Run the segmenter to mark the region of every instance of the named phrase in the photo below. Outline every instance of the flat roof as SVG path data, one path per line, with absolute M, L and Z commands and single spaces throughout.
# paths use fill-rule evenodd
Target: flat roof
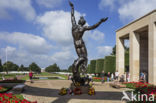
M 117 30 L 116 31 L 116 32 L 130 25 L 134 23 L 147 16 L 155 12 L 156 12 L 156 9 L 154 9 L 154 10 L 143 16 L 131 22 Z

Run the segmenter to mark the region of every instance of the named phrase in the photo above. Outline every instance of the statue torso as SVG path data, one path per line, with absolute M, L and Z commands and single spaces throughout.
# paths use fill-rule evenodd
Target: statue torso
M 78 25 L 74 25 L 72 28 L 72 35 L 74 39 L 74 40 L 78 40 L 82 39 L 82 37 L 84 33 L 84 28 L 82 26 Z
M 84 28 L 82 26 L 78 25 L 74 25 L 72 28 L 72 34 L 74 41 L 75 46 L 78 47 L 82 47 L 84 44 L 84 42 L 82 38 L 84 33 Z

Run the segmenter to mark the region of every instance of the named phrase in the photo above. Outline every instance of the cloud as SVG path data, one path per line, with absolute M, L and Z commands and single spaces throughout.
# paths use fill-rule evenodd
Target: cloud
M 4 32 L 0 32 L 0 40 L 2 40 L 8 42 L 12 44 L 14 44 L 18 46 L 20 47 L 18 48 L 24 49 L 28 49 L 26 50 L 32 53 L 42 54 L 43 53 L 47 53 L 52 47 L 51 45 L 47 43 L 45 39 L 39 36 L 38 36 L 31 34 L 17 32 L 9 33 L 5 32 L 4 34 Z
M 101 58 L 101 55 L 103 57 L 111 54 L 112 52 L 112 47 L 110 46 L 98 46 L 97 49 L 98 54 Z
M 112 11 L 115 7 L 115 0 L 101 0 L 99 4 L 99 8 L 102 10 L 106 7 L 110 7 Z
M 97 41 L 101 41 L 104 40 L 104 33 L 101 32 L 97 30 L 94 30 L 90 35 L 91 38 Z
M 60 6 L 63 2 L 63 0 L 36 0 L 37 3 L 41 6 L 43 6 L 49 8 L 54 8 Z
M 73 62 L 75 58 L 74 57 L 71 51 L 69 50 L 60 50 L 60 51 L 49 55 L 47 54 L 34 54 L 26 52 L 25 49 L 18 48 L 11 46 L 7 46 L 4 48 L 0 48 L 0 57 L 2 58 L 3 62 L 3 64 L 6 60 L 6 49 L 7 51 L 7 59 L 8 61 L 12 61 L 17 64 L 19 65 L 24 64 L 25 66 L 29 66 L 29 64 L 31 64 L 33 62 L 37 63 L 41 68 L 44 68 L 52 64 L 57 63 L 60 67 L 62 69 L 67 69 L 69 65 L 71 65 Z
M 72 28 L 71 23 L 71 16 L 70 12 L 66 12 L 61 10 L 59 11 L 51 11 L 47 12 L 43 15 L 38 17 L 37 19 L 37 23 L 39 23 L 42 27 L 44 34 L 49 40 L 52 40 L 63 45 L 67 45 L 72 44 L 73 39 L 72 41 L 71 26 Z M 77 21 L 81 15 L 84 15 L 80 13 L 76 11 L 75 12 L 75 16 Z
M 16 11 L 21 15 L 27 20 L 29 21 L 34 19 L 36 15 L 35 11 L 31 4 L 31 0 L 0 0 L 0 18 L 6 19 L 4 18 L 10 18 L 9 11 L 11 10 Z
M 118 10 L 119 15 L 121 20 L 123 21 L 127 21 L 128 19 L 128 21 L 136 19 L 155 9 L 156 9 L 155 3 L 156 5 L 156 0 L 149 0 L 151 1 L 147 0 L 131 0 L 130 2 L 126 3 L 125 3 L 122 5 L 121 6 Z
M 62 65 L 60 66 L 64 69 L 68 67 L 70 65 L 72 65 L 72 62 L 73 64 L 75 57 L 76 59 L 75 55 L 70 51 L 72 50 L 63 50 L 59 52 L 57 52 L 51 56 L 52 61 L 58 63 L 60 65 Z

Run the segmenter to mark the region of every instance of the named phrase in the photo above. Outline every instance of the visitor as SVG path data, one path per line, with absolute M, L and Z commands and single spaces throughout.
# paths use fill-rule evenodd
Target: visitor
M 110 72 L 108 72 L 107 77 L 107 82 L 111 81 L 110 80 L 110 75 L 111 77 Z
M 127 82 L 130 82 L 130 73 L 128 71 L 127 76 Z
M 114 73 L 112 73 L 111 76 L 111 81 L 114 81 Z
M 146 79 L 147 75 L 146 72 L 142 72 L 144 73 L 143 79 L 145 84 L 147 81 L 146 82 L 147 77 Z
M 142 71 L 140 74 L 140 82 L 144 82 L 145 75 Z
M 123 73 L 120 78 L 119 82 L 123 82 L 122 83 L 126 80 L 123 79 L 125 78 Z
M 71 75 L 69 74 L 68 76 L 68 80 L 71 80 Z
M 115 73 L 115 79 L 118 80 L 119 76 L 119 72 L 117 70 Z
M 105 77 L 104 69 L 101 74 L 101 79 L 102 77 L 101 81 L 102 85 L 105 81 L 104 80 L 104 75 Z
M 30 82 L 33 83 L 32 79 L 33 75 L 32 71 L 30 69 L 29 76 Z

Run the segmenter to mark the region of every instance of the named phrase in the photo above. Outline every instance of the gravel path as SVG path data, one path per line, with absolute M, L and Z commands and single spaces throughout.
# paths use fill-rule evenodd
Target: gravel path
M 86 94 L 78 95 L 72 95 L 74 96 L 68 95 L 62 96 L 58 95 L 59 90 L 63 87 L 67 87 L 66 88 L 70 87 L 71 81 L 69 80 L 38 80 L 33 83 L 28 82 L 24 83 L 26 84 L 25 91 L 23 92 L 23 96 L 27 99 L 31 101 L 37 101 L 39 103 L 122 103 L 124 102 L 121 102 L 122 95 L 123 97 L 122 91 L 126 89 L 115 89 L 110 87 L 108 83 L 103 84 L 99 83 L 94 83 L 94 87 L 96 91 L 96 95 L 92 96 Z

